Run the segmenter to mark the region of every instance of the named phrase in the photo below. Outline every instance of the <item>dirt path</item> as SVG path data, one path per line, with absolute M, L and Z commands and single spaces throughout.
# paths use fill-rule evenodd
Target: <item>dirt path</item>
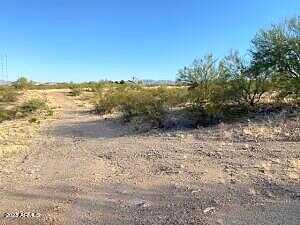
M 33 141 L 30 154 L 17 157 L 11 171 L 0 170 L 0 224 L 43 224 L 47 225 L 88 224 L 227 224 L 283 224 L 296 225 L 300 224 L 300 193 L 298 173 L 299 152 L 300 146 L 298 142 L 280 142 L 246 143 L 224 142 L 213 140 L 204 135 L 201 140 L 194 137 L 193 132 L 186 134 L 171 132 L 160 135 L 151 134 L 145 135 L 129 135 L 127 128 L 112 120 L 108 120 L 88 113 L 74 103 L 72 99 L 57 91 L 48 95 L 60 105 L 61 117 L 44 130 L 42 136 Z M 33 218 L 6 218 L 4 213 L 32 212 L 40 214 Z M 290 163 L 297 163 L 293 167 Z

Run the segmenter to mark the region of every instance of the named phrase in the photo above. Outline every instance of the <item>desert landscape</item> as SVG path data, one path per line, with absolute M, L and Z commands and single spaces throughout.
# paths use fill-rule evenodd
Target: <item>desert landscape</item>
M 101 1 L 33 1 L 12 0 L 1 3 L 0 68 L 0 225 L 292 225 L 300 225 L 300 29 L 299 4 L 296 0 L 250 1 L 175 1 Z
M 91 112 L 91 104 L 86 100 L 89 93 L 74 97 L 69 94 L 71 90 L 62 89 L 25 91 L 25 96 L 39 96 L 45 98 L 54 112 L 52 116 L 38 118 L 41 123 L 31 123 L 23 119 L 1 123 L 1 167 L 0 171 L 1 183 L 1 214 L 18 211 L 39 213 L 36 218 L 1 218 L 1 224 L 220 224 L 273 224 L 274 220 L 279 224 L 299 224 L 299 174 L 300 170 L 299 117 L 280 116 L 264 123 L 257 119 L 250 122 L 227 124 L 223 123 L 213 127 L 181 130 L 137 132 L 128 125 L 120 123 L 113 115 L 100 116 Z

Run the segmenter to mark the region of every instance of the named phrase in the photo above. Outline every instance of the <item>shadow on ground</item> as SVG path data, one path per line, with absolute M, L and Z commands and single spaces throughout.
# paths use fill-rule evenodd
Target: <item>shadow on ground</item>
M 49 130 L 49 134 L 56 137 L 63 137 L 72 138 L 76 137 L 81 138 L 114 138 L 124 136 L 132 133 L 128 126 L 122 124 L 117 120 L 106 120 L 101 118 L 96 120 L 88 121 L 71 122 L 58 125 Z
M 25 191 L 13 191 L 5 193 L 8 199 L 12 201 L 20 201 L 29 203 L 31 208 L 35 208 L 44 217 L 60 218 L 65 217 L 71 221 L 76 219 L 76 224 L 128 224 L 132 225 L 145 224 L 169 225 L 180 224 L 235 224 L 239 225 L 246 224 L 285 224 L 294 225 L 299 224 L 299 217 L 300 201 L 293 187 L 276 185 L 265 181 L 253 185 L 252 188 L 256 190 L 256 194 L 249 192 L 249 186 L 234 184 L 216 184 L 188 185 L 185 187 L 180 187 L 175 185 L 157 186 L 147 188 L 143 188 L 122 184 L 114 184 L 102 186 L 86 187 L 80 187 L 67 185 L 47 186 L 42 186 L 38 188 Z M 37 208 L 34 204 L 41 204 L 42 201 L 45 208 Z M 265 195 L 266 191 L 272 191 L 273 195 Z M 52 221 L 58 225 L 63 224 L 58 221 Z M 68 215 L 66 212 L 72 212 Z

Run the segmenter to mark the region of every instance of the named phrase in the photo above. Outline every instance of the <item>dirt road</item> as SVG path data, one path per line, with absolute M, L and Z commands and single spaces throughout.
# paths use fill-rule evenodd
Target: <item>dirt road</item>
M 49 93 L 50 98 L 60 105 L 61 117 L 44 128 L 42 135 L 33 140 L 30 153 L 17 155 L 10 166 L 0 169 L 0 224 L 18 225 L 35 224 L 55 225 L 82 224 L 171 224 L 234 224 L 239 225 L 274 224 L 300 225 L 300 197 L 299 172 L 300 146 L 299 142 L 239 142 L 218 140 L 200 131 L 154 133 L 141 135 L 128 132 L 128 128 L 115 121 L 90 114 L 81 107 L 74 104 L 73 100 L 63 92 Z M 28 218 L 12 218 L 9 213 L 27 212 L 38 213 Z

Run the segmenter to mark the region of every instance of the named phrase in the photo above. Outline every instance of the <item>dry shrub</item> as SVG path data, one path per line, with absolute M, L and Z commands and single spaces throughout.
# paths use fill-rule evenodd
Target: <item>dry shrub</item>
M 32 113 L 39 110 L 43 110 L 48 108 L 46 102 L 40 99 L 32 99 L 25 102 L 20 106 L 17 108 L 17 112 L 18 111 L 25 114 L 30 113 Z
M 155 127 L 161 127 L 166 114 L 171 108 L 179 105 L 186 102 L 186 89 L 182 88 L 175 88 L 159 87 L 151 88 L 143 87 L 136 85 L 121 85 L 117 86 L 115 85 L 113 86 L 102 90 L 99 94 L 95 102 L 95 111 L 100 114 L 111 113 L 115 111 L 121 112 L 123 120 L 127 122 L 131 121 L 135 121 L 137 123 L 147 122 L 148 123 Z
M 9 105 L 17 100 L 17 97 L 18 93 L 14 88 L 8 87 L 0 87 L 0 122 L 7 120 L 8 120 L 14 117 L 14 112 L 8 108 Z
M 252 141 L 256 142 L 265 141 L 293 141 L 300 142 L 300 113 L 299 109 L 294 109 L 290 111 L 286 110 L 282 110 L 279 112 L 273 112 L 268 114 L 262 115 L 260 114 L 252 115 L 251 119 L 247 118 L 241 120 L 233 121 L 229 123 L 224 123 L 222 122 L 215 126 L 207 127 L 203 128 L 199 128 L 196 133 L 197 138 L 206 140 L 209 136 L 209 139 L 220 141 L 227 141 L 234 142 L 247 141 L 245 142 Z
M 32 115 L 36 113 L 40 113 L 45 114 L 49 116 L 53 114 L 53 112 L 48 106 L 45 101 L 37 98 L 36 98 L 25 101 L 22 104 L 11 109 L 5 109 L 0 107 L 0 122 L 2 122 L 6 120 L 9 120 L 19 118 L 23 118 Z
M 75 96 L 73 97 L 80 96 L 82 92 L 82 89 L 80 88 L 74 87 L 76 88 L 72 88 L 69 94 L 71 95 L 69 96 Z
M 0 108 L 0 123 L 6 120 L 12 119 L 14 116 L 15 115 L 13 111 L 4 109 L 5 108 Z
M 8 87 L 0 87 L 0 103 L 4 103 L 5 101 L 5 103 L 14 102 L 17 100 L 18 93 L 14 88 Z
M 296 141 L 300 141 L 300 125 L 299 112 L 294 112 L 294 116 L 285 111 L 282 111 L 281 113 L 268 116 L 261 120 L 257 121 L 249 122 L 246 126 L 242 128 L 242 134 L 248 138 L 253 139 L 258 141 L 261 140 L 275 140 Z

